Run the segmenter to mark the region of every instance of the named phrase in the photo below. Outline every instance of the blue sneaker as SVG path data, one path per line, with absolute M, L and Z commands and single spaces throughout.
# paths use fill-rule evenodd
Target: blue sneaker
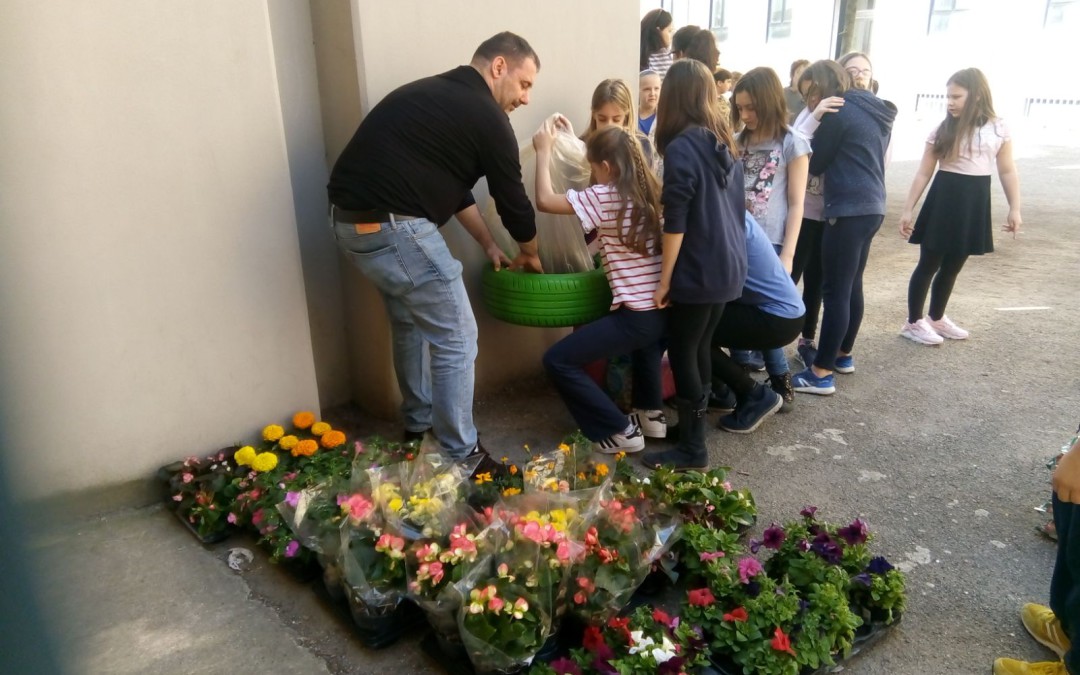
M 766 365 L 761 351 L 736 350 L 732 348 L 731 353 L 731 358 L 739 365 L 749 372 L 761 372 L 765 370 Z
M 793 376 L 792 381 L 793 387 L 796 392 L 820 395 L 830 395 L 835 393 L 834 376 L 830 374 L 824 377 L 819 377 L 814 374 L 810 367 Z
M 737 406 L 734 412 L 720 419 L 718 424 L 719 428 L 733 433 L 748 434 L 755 430 L 763 423 L 765 419 L 777 412 L 782 407 L 784 400 L 782 396 L 763 384 L 757 383 L 749 396 Z
M 838 355 L 835 360 L 834 370 L 839 373 L 846 374 L 850 374 L 855 372 L 855 367 L 852 355 Z

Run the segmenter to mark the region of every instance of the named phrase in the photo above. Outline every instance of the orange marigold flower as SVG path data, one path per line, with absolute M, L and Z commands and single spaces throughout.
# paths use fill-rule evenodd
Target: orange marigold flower
M 320 421 L 313 424 L 310 429 L 312 434 L 320 437 L 332 429 L 331 425 L 325 422 Z
M 315 421 L 315 415 L 309 411 L 301 411 L 294 414 L 292 421 L 295 428 L 300 429 L 306 429 L 312 425 Z
M 302 440 L 292 449 L 291 454 L 295 457 L 304 456 L 309 457 L 315 454 L 318 449 L 318 443 L 310 438 Z
M 321 445 L 325 448 L 330 449 L 338 447 L 342 445 L 346 442 L 345 434 L 337 430 L 330 430 L 323 434 L 321 438 Z

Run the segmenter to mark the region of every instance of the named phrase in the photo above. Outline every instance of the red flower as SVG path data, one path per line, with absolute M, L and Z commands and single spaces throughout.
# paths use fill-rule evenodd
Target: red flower
M 691 605 L 704 607 L 709 606 L 715 603 L 715 598 L 708 588 L 704 588 L 696 590 L 692 590 L 688 592 L 688 600 Z
M 606 646 L 601 630 L 595 626 L 587 626 L 583 636 L 583 647 L 588 651 L 596 653 Z
M 629 642 L 631 638 L 629 627 L 630 617 L 624 617 L 622 618 L 611 618 L 608 622 L 608 627 L 617 631 Z
M 793 656 L 797 655 L 791 647 L 789 638 L 782 630 L 781 628 L 777 627 L 774 632 L 774 637 L 770 644 L 772 648 L 777 651 L 786 652 Z
M 660 609 L 654 609 L 652 616 L 653 620 L 665 626 L 669 626 L 672 622 L 671 617 L 667 613 Z
M 723 615 L 723 621 L 744 622 L 748 621 L 748 612 L 742 607 L 738 607 L 731 612 Z

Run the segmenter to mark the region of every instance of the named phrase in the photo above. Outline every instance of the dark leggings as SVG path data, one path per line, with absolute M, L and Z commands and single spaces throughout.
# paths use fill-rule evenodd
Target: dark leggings
M 668 354 L 678 398 L 693 404 L 699 403 L 710 386 L 712 373 L 711 358 L 711 339 L 724 311 L 725 303 L 701 304 L 672 303 L 669 310 L 668 323 L 669 338 Z
M 792 267 L 792 279 L 797 284 L 803 277 L 803 289 L 802 298 L 806 310 L 801 335 L 807 340 L 813 340 L 816 334 L 822 301 L 822 284 L 821 241 L 826 222 L 803 218 Z
M 1064 662 L 1070 674 L 1080 675 L 1080 505 L 1060 501 L 1055 493 L 1053 500 L 1053 512 L 1058 539 L 1057 556 L 1052 578 L 1050 594 L 1050 606 L 1061 623 L 1064 631 L 1071 641 L 1073 647 L 1064 655 Z
M 923 309 L 928 291 L 930 292 L 929 317 L 934 320 L 940 320 L 944 313 L 956 280 L 967 259 L 968 255 L 946 254 L 936 253 L 921 244 L 919 261 L 910 279 L 908 293 L 908 322 L 913 323 L 923 317 Z
M 803 324 L 803 317 L 793 318 L 782 318 L 766 312 L 755 306 L 735 302 L 727 304 L 712 337 L 712 373 L 714 382 L 719 381 L 729 386 L 741 401 L 754 390 L 755 382 L 742 367 L 721 350 L 725 347 L 731 349 L 766 350 L 781 348 L 791 342 L 798 334 Z
M 863 291 L 863 275 L 872 241 L 883 220 L 884 215 L 867 215 L 837 218 L 825 228 L 822 239 L 823 311 L 818 353 L 812 365 L 831 371 L 835 369 L 835 359 L 840 352 L 850 353 L 860 328 L 864 310 Z

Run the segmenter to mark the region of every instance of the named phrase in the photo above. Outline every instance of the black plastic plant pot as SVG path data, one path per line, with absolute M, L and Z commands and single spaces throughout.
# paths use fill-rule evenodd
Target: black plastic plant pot
M 322 568 L 314 557 L 305 555 L 300 557 L 283 559 L 279 564 L 287 573 L 299 582 L 304 583 L 310 582 L 322 576 L 323 572 Z
M 225 540 L 230 537 L 233 531 L 232 527 L 227 525 L 223 528 L 206 534 L 200 534 L 196 526 L 189 521 L 186 514 L 178 510 L 171 511 L 176 517 L 195 538 L 202 544 L 207 546 L 215 544 Z

